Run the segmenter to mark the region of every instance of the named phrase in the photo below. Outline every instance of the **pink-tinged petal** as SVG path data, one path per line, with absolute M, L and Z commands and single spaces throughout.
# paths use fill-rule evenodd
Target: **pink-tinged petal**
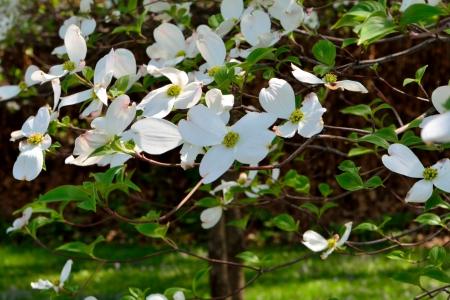
M 29 207 L 25 209 L 22 213 L 23 220 L 24 220 L 26 224 L 29 220 L 33 212 L 33 211 L 32 207 Z
M 80 115 L 80 118 L 97 118 L 100 114 L 103 106 L 103 102 L 102 101 L 98 99 L 94 99 L 94 100 L 90 102 L 90 103 L 84 110 Z
M 262 107 L 268 112 L 273 114 L 279 118 L 288 119 L 295 110 L 295 96 L 294 92 L 292 88 L 285 80 L 275 78 L 269 79 L 269 87 L 265 89 L 263 87 L 259 94 L 259 100 Z
M 254 46 L 259 43 L 258 35 L 262 33 L 266 33 L 271 31 L 271 26 L 270 17 L 264 12 L 260 10 L 256 10 L 251 13 L 244 16 L 241 21 L 241 31 L 244 37 L 248 43 Z
M 323 251 L 324 250 L 328 248 L 328 243 L 326 239 L 316 232 L 311 230 L 307 230 L 303 235 L 303 239 L 302 243 L 311 250 L 315 252 Z
M 202 39 L 197 40 L 197 46 L 200 52 L 205 60 L 208 64 L 210 68 L 223 65 L 226 57 L 226 50 L 225 45 L 223 41 L 217 34 L 211 32 L 203 35 Z
M 228 132 L 222 120 L 210 109 L 202 105 L 198 105 L 191 108 L 188 112 L 188 120 L 180 120 L 178 130 L 185 141 L 197 146 L 209 146 L 221 144 L 225 136 Z
M 240 139 L 244 139 L 249 136 L 259 131 L 269 128 L 277 119 L 275 115 L 270 113 L 262 113 L 250 112 L 243 117 L 236 123 L 230 127 L 229 131 L 234 131 L 240 134 Z
M 447 110 L 444 106 L 444 105 L 450 98 L 450 86 L 448 85 L 446 86 L 442 86 L 433 91 L 431 98 L 432 98 L 432 102 L 437 111 L 442 114 Z
M 164 23 L 159 26 L 155 29 L 153 34 L 156 42 L 164 49 L 169 52 L 173 54 L 174 56 L 181 51 L 186 51 L 185 40 L 183 34 L 180 29 L 176 26 L 172 24 L 168 23 Z
M 276 135 L 281 136 L 279 137 L 289 138 L 293 137 L 298 130 L 299 126 L 299 124 L 295 124 L 288 120 L 288 121 L 281 125 L 273 127 L 273 131 L 274 131 Z
M 249 136 L 245 138 L 240 137 L 234 148 L 234 158 L 242 163 L 249 164 L 254 164 L 258 163 L 267 156 L 268 153 L 271 146 L 271 142 L 276 136 L 274 132 L 267 130 L 261 130 L 254 132 Z
M 202 227 L 205 229 L 209 229 L 216 225 L 219 221 L 222 215 L 222 211 L 223 211 L 222 207 L 218 206 L 216 207 L 208 208 L 201 213 L 200 218 L 202 222 Z
M 94 73 L 94 84 L 97 85 L 101 85 L 101 87 L 107 87 L 111 81 L 113 75 L 114 67 L 114 51 L 112 48 L 111 50 L 108 55 L 107 55 L 103 57 L 97 62 Z
M 344 225 L 346 228 L 346 229 L 343 235 L 339 240 L 336 245 L 336 247 L 340 247 L 348 240 L 350 233 L 351 232 L 353 223 L 351 222 L 349 222 Z
M 180 152 L 181 167 L 185 170 L 192 168 L 199 153 L 200 154 L 204 154 L 205 152 L 204 153 L 203 147 L 196 146 L 185 142 Z
M 431 120 L 427 122 L 427 123 L 423 128 L 421 134 L 421 138 L 426 142 L 431 141 L 439 143 L 450 142 L 450 113 L 444 113 L 444 114 L 437 116 Z
M 318 119 L 311 119 L 304 122 L 303 121 L 299 122 L 298 127 L 298 131 L 300 135 L 306 138 L 309 138 L 316 134 L 320 133 L 323 130 L 324 124 L 322 119 L 316 120 Z
M 292 64 L 291 65 L 292 69 L 293 69 L 292 73 L 295 78 L 301 82 L 312 84 L 323 84 L 326 82 L 325 81 L 321 79 L 310 73 L 306 72 L 302 70 L 296 66 Z
M 427 201 L 431 196 L 433 192 L 433 181 L 423 179 L 415 183 L 406 196 L 405 201 L 408 202 L 419 203 L 423 203 Z
M 59 106 L 59 110 L 63 107 L 65 106 L 72 105 L 83 102 L 91 98 L 92 98 L 92 89 L 91 89 L 75 94 L 65 97 L 61 97 L 61 102 Z
M 122 135 L 123 140 L 127 140 L 132 137 L 137 146 L 144 151 L 150 154 L 158 155 L 169 151 L 182 144 L 183 141 L 181 136 L 178 131 L 178 127 L 172 123 L 166 120 L 154 118 L 148 118 L 137 121 L 126 134 Z
M 175 98 L 172 96 L 167 95 L 167 90 L 160 90 L 159 92 L 154 94 L 147 100 L 147 104 L 142 115 L 148 117 L 163 118 L 169 114 L 174 106 Z M 142 100 L 146 100 L 147 96 Z
M 331 248 L 329 249 L 321 255 L 321 257 L 324 261 L 334 250 L 334 248 Z
M 12 85 L 8 86 L 1 86 L 0 89 L 0 101 L 7 100 L 12 98 L 18 95 L 21 91 L 21 89 L 16 85 Z
M 67 31 L 65 36 L 64 41 L 70 61 L 74 62 L 75 64 L 79 64 L 80 61 L 84 61 L 87 51 L 86 43 L 84 38 L 81 34 L 80 28 L 75 25 L 70 25 Z
M 180 87 L 181 88 L 185 87 L 189 80 L 188 76 L 187 76 L 186 72 L 178 70 L 174 68 L 170 67 L 166 67 L 156 71 L 159 73 L 167 77 L 174 84 Z
M 54 100 L 53 111 L 56 111 L 56 109 L 58 106 L 60 98 L 61 92 L 60 80 L 57 78 L 52 80 L 52 87 L 54 94 Z
M 337 87 L 340 87 L 347 90 L 352 91 L 364 93 L 368 93 L 368 90 L 360 83 L 356 81 L 347 80 L 343 80 L 341 81 L 337 81 L 336 84 Z
M 60 283 L 64 283 L 68 278 L 70 274 L 71 270 L 71 269 L 73 262 L 72 260 L 68 260 L 62 270 L 60 277 Z
M 10 141 L 14 142 L 15 141 L 24 137 L 25 137 L 24 133 L 20 130 L 16 130 L 11 133 L 11 136 Z M 33 117 L 28 117 L 31 118 L 35 118 Z
M 233 19 L 239 20 L 244 9 L 244 5 L 243 0 L 223 0 L 221 4 L 221 6 L 220 10 L 222 15 L 224 19 Z
M 99 134 L 94 131 L 89 131 L 84 134 L 78 137 L 75 141 L 75 145 L 74 149 L 73 154 L 78 156 L 76 159 L 65 162 L 68 163 L 81 166 L 85 166 L 95 164 L 103 158 L 99 156 L 87 158 L 94 150 L 107 144 L 108 141 L 106 135 L 102 134 Z
M 115 78 L 117 79 L 123 76 L 128 75 L 132 75 L 136 74 L 136 62 L 135 58 L 133 54 L 130 50 L 123 48 L 119 48 L 121 49 L 116 49 L 114 55 L 114 71 L 113 73 Z
M 84 19 L 81 23 L 81 33 L 83 37 L 86 37 L 90 35 L 95 31 L 96 25 L 96 20 L 94 19 Z
M 199 170 L 200 170 L 200 175 L 204 178 L 203 183 L 205 184 L 213 182 L 226 172 L 232 165 L 234 161 L 234 148 L 228 148 L 224 145 L 221 144 L 211 147 L 204 156 L 201 162 Z
M 409 177 L 418 178 L 423 178 L 422 174 L 425 169 L 422 164 L 414 153 L 407 147 L 401 144 L 392 144 L 388 150 L 389 155 L 383 155 L 382 159 L 383 163 L 387 168 L 393 172 L 404 175 Z
M 42 81 L 34 80 L 31 77 L 31 76 L 34 72 L 39 71 L 39 69 L 38 67 L 34 65 L 30 65 L 27 69 L 25 73 L 24 79 L 27 86 L 28 87 L 32 86 L 41 82 Z
M 38 176 L 42 169 L 43 163 L 43 155 L 42 150 L 38 147 L 34 147 L 27 151 L 21 152 L 14 165 L 13 170 L 13 175 L 15 179 L 19 180 L 23 180 L 32 181 Z
M 437 162 L 432 168 L 434 168 L 438 170 L 438 176 L 432 180 L 434 185 L 440 189 L 447 192 L 450 192 L 450 159 L 449 161 L 448 157 Z
M 136 114 L 136 106 L 134 102 L 130 107 L 130 100 L 129 96 L 125 95 L 121 95 L 114 100 L 109 107 L 105 118 L 105 122 L 107 133 L 110 137 L 114 137 L 114 135 L 119 135 L 130 125 L 134 118 Z
M 187 109 L 192 107 L 198 103 L 202 95 L 202 90 L 203 84 L 200 82 L 193 82 L 189 84 L 188 84 L 181 90 L 180 95 L 175 98 L 174 107 L 181 109 Z

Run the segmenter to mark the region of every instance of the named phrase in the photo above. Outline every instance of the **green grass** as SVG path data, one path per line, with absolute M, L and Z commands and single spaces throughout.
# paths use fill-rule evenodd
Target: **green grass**
M 319 300 L 335 297 L 341 300 L 380 299 L 411 299 L 415 296 L 422 293 L 419 288 L 394 281 L 389 278 L 397 271 L 408 269 L 413 270 L 415 266 L 386 259 L 384 255 L 357 257 L 340 255 L 334 252 L 327 260 L 323 260 L 317 255 L 313 258 L 273 272 L 266 273 L 245 290 L 245 299 L 255 300 L 278 299 L 312 299 Z M 151 292 L 163 293 L 166 288 L 175 287 L 191 288 L 191 280 L 197 271 L 208 266 L 205 262 L 179 253 L 170 253 L 162 256 L 132 263 L 121 264 L 120 268 L 112 264 L 105 265 L 95 276 L 78 299 L 83 299 L 88 295 L 94 295 L 100 300 L 109 300 L 118 299 L 126 293 L 129 286 L 144 289 L 151 286 Z M 54 255 L 36 246 L 21 247 L 17 246 L 1 246 L 0 254 L 0 300 L 23 300 L 48 299 L 50 298 L 30 288 L 30 282 L 37 281 L 39 278 L 53 280 L 58 278 L 66 259 Z M 96 248 L 96 256 L 111 259 L 127 259 L 141 256 L 156 251 L 152 248 L 108 245 Z M 277 249 L 267 247 L 254 252 L 261 256 L 271 253 L 275 255 L 274 261 L 266 262 L 267 266 L 276 265 L 299 257 L 310 252 L 304 248 Z M 66 285 L 82 285 L 99 264 L 95 262 L 74 260 L 71 277 Z M 203 296 L 208 296 L 207 275 L 202 281 L 199 288 Z M 426 287 L 430 289 L 442 286 L 439 282 L 430 280 L 421 282 Z M 249 271 L 246 275 L 247 281 L 256 273 Z M 199 248 L 194 252 L 204 255 Z M 439 299 L 446 299 L 442 295 Z

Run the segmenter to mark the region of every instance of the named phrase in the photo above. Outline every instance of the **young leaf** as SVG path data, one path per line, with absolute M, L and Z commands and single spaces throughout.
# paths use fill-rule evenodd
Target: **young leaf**
M 85 201 L 90 199 L 88 193 L 83 189 L 77 186 L 68 185 L 64 185 L 56 188 L 48 192 L 38 199 L 39 202 L 47 202 L 68 201 Z
M 356 167 L 356 166 L 353 161 L 349 160 L 346 160 L 342 162 L 338 167 L 341 171 L 355 173 L 357 174 L 359 171 L 361 167 Z
M 275 217 L 274 220 L 275 225 L 280 229 L 286 231 L 298 231 L 299 221 L 297 221 L 297 224 L 292 217 L 293 216 L 291 216 L 287 214 L 282 214 L 282 215 Z
M 314 204 L 308 203 L 306 203 L 302 205 L 301 204 L 300 208 L 304 208 L 310 210 L 312 212 L 317 216 L 319 216 L 319 210 Z
M 364 186 L 361 178 L 358 174 L 346 172 L 342 174 L 335 176 L 340 186 L 344 189 L 351 191 L 356 191 L 362 189 Z
M 327 202 L 325 205 L 320 208 L 319 213 L 319 219 L 322 216 L 325 211 L 333 207 L 337 207 L 338 205 L 338 204 L 331 202 Z
M 203 276 L 212 268 L 210 266 L 210 268 L 199 270 L 194 277 L 192 284 L 192 290 L 195 295 L 197 290 L 198 284 L 198 283 Z
M 250 217 L 250 214 L 246 215 L 246 216 L 239 220 L 234 220 L 226 224 L 229 226 L 235 226 L 240 228 L 244 230 L 246 229 L 249 217 Z
M 426 213 L 419 216 L 419 217 L 414 220 L 415 221 L 422 224 L 435 225 L 440 225 L 441 220 L 440 217 L 434 214 L 428 213 Z
M 422 276 L 430 277 L 430 278 L 446 283 L 450 283 L 450 276 L 444 272 L 440 270 L 434 269 L 427 269 L 429 270 L 425 270 L 421 275 Z
M 328 184 L 324 183 L 320 183 L 318 186 L 318 188 L 323 197 L 326 198 L 330 195 L 333 191 Z
M 364 184 L 364 188 L 374 188 L 379 186 L 383 186 L 383 183 L 380 177 L 376 176 L 375 176 L 371 178 Z
M 397 29 L 397 25 L 390 20 L 385 17 L 381 16 L 375 16 L 368 19 L 363 25 L 360 32 L 360 37 L 358 41 L 358 45 L 360 45 L 364 42 L 368 41 L 373 42 L 393 32 Z
M 400 24 L 401 26 L 405 26 L 437 15 L 442 15 L 446 13 L 436 7 L 431 6 L 426 4 L 422 4 L 418 3 L 420 4 L 414 4 L 408 7 L 402 14 L 400 20 Z
M 437 247 L 433 247 L 429 252 L 429 256 L 430 260 L 433 264 L 434 265 L 439 267 L 445 262 L 447 255 L 445 248 L 441 246 L 435 246 Z
M 236 255 L 236 257 L 241 259 L 249 263 L 258 264 L 260 264 L 260 260 L 259 259 L 254 253 L 247 251 L 245 252 L 243 252 Z
M 328 65 L 332 65 L 335 59 L 336 55 L 336 49 L 333 43 L 327 40 L 321 40 L 315 44 L 312 49 L 312 51 L 317 60 Z

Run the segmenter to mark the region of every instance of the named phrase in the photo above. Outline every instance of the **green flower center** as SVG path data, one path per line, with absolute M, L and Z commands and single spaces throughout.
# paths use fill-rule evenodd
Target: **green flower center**
M 244 185 L 246 183 L 246 179 L 244 178 L 239 178 L 236 182 L 240 185 Z
M 57 279 L 53 281 L 53 285 L 58 286 L 59 286 L 60 282 L 61 281 Z
M 175 85 L 171 85 L 167 90 L 167 95 L 174 97 L 178 96 L 180 94 L 181 90 L 181 88 L 179 86 Z
M 37 134 L 32 134 L 27 140 L 30 145 L 35 145 L 33 146 L 40 144 L 44 139 L 43 135 L 39 133 L 35 133 Z
M 74 69 L 75 71 L 75 63 L 71 61 L 68 61 L 64 63 L 62 68 L 63 70 L 67 70 L 69 72 L 73 71 Z
M 222 140 L 222 144 L 229 148 L 234 146 L 238 140 L 239 139 L 239 135 L 237 132 L 229 131 L 225 136 L 223 142 Z
M 19 86 L 19 88 L 23 91 L 27 89 L 27 84 L 23 81 L 21 81 L 18 86 Z
M 333 74 L 329 73 L 328 73 L 322 78 L 328 83 L 335 83 L 337 80 L 337 76 Z
M 327 240 L 328 245 L 328 249 L 332 249 L 336 247 L 337 241 L 333 238 L 331 238 Z
M 213 77 L 218 69 L 219 69 L 219 66 L 214 66 L 216 67 L 213 67 L 210 69 L 208 71 L 209 76 Z
M 183 50 L 179 51 L 175 56 L 176 57 L 186 56 L 186 52 Z
M 232 18 L 233 22 L 236 23 L 238 22 L 238 19 L 234 18 Z
M 304 116 L 304 113 L 299 109 L 298 109 L 294 111 L 289 118 L 289 119 L 292 123 L 296 124 L 300 122 Z
M 438 170 L 430 167 L 429 167 L 425 169 L 422 174 L 425 180 L 430 180 L 435 179 L 438 175 Z

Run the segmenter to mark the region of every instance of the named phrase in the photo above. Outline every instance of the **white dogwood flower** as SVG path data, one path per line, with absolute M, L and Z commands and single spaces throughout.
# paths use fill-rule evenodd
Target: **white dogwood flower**
M 185 141 L 194 145 L 203 147 L 208 146 L 212 146 L 207 152 L 203 158 L 200 165 L 200 174 L 204 179 L 203 183 L 208 183 L 212 182 L 222 175 L 233 163 L 235 159 L 244 164 L 256 164 L 266 157 L 275 134 L 267 129 L 276 119 L 275 115 L 268 113 L 249 113 L 243 117 L 231 127 L 227 128 L 218 115 L 210 109 L 202 105 L 191 107 L 188 113 L 188 120 L 180 120 L 178 128 L 181 135 Z
M 34 65 L 30 65 L 25 72 L 24 81 L 19 83 L 18 85 L 12 85 L 0 86 L 0 101 L 6 100 L 12 98 L 16 96 L 22 91 L 26 91 L 28 87 L 30 87 L 41 82 L 32 79 L 31 76 L 34 72 L 39 70 L 39 68 L 38 67 Z
M 274 4 L 268 9 L 269 13 L 276 19 L 279 20 L 282 26 L 286 32 L 290 32 L 299 27 L 304 19 L 304 15 L 303 8 L 294 0 L 274 0 Z
M 423 129 L 421 133 L 421 138 L 426 142 L 432 141 L 434 142 L 441 143 L 450 142 L 450 114 L 444 106 L 450 98 L 450 86 L 442 86 L 433 91 L 432 96 L 431 95 L 433 105 L 440 114 L 431 116 L 424 118 L 420 126 Z
M 51 118 L 49 111 L 47 107 L 41 107 L 35 117 L 30 117 L 23 125 L 21 129 L 22 135 L 28 139 L 20 142 L 19 147 L 21 152 L 14 165 L 13 170 L 13 175 L 15 179 L 31 181 L 38 176 L 42 169 L 44 157 L 42 152 L 50 147 L 52 141 L 50 136 L 46 134 Z
M 405 199 L 406 202 L 413 202 L 422 203 L 427 201 L 431 196 L 433 192 L 433 185 L 446 192 L 450 192 L 450 160 L 446 158 L 439 161 L 431 167 L 425 168 L 414 153 L 407 147 L 401 144 L 392 144 L 388 150 L 389 155 L 383 155 L 382 160 L 384 165 L 393 172 L 413 178 L 420 178 L 423 180 L 416 182 L 407 195 Z
M 328 250 L 321 255 L 321 259 L 326 259 L 336 248 L 340 247 L 347 241 L 351 231 L 352 226 L 352 222 L 349 222 L 344 225 L 346 228 L 344 235 L 339 239 L 339 235 L 335 235 L 331 238 L 327 240 L 320 235 L 316 232 L 311 230 L 306 231 L 303 235 L 303 239 L 302 243 L 311 250 L 315 252 L 319 252 L 326 249 Z
M 27 207 L 22 213 L 22 216 L 19 218 L 15 219 L 12 225 L 12 227 L 9 227 L 6 232 L 7 233 L 17 230 L 21 229 L 28 224 L 28 222 L 31 216 L 33 211 L 31 207 Z
M 58 279 L 53 282 L 48 281 L 50 280 L 45 280 L 39 279 L 38 282 L 33 283 L 32 281 L 31 286 L 34 289 L 47 290 L 51 288 L 52 288 L 57 292 L 61 289 L 63 288 L 65 282 L 68 278 L 70 274 L 73 262 L 72 260 L 68 260 L 62 270 L 59 281 Z
M 172 83 L 151 92 L 144 97 L 137 107 L 139 109 L 144 109 L 143 116 L 148 117 L 163 118 L 169 114 L 173 107 L 181 109 L 187 109 L 197 104 L 201 97 L 202 93 L 202 82 L 196 82 L 188 83 L 188 76 L 185 72 L 169 67 L 165 67 L 157 72 L 169 78 Z
M 291 63 L 292 70 L 293 69 L 292 73 L 296 79 L 302 82 L 312 84 L 324 84 L 328 88 L 334 90 L 339 88 L 342 90 L 346 89 L 346 90 L 364 93 L 368 93 L 368 90 L 360 83 L 356 81 L 346 80 L 337 81 L 336 75 L 329 73 L 325 75 L 323 79 L 321 79 L 310 73 L 304 71 Z
M 301 109 L 296 109 L 295 102 L 295 95 L 293 89 L 285 80 L 273 78 L 269 80 L 269 88 L 262 88 L 259 95 L 261 105 L 266 111 L 275 115 L 279 118 L 287 120 L 283 125 L 273 127 L 273 129 L 277 135 L 288 138 L 293 137 L 296 131 L 303 137 L 310 137 L 322 131 L 323 127 L 323 123 L 322 116 L 326 109 L 322 107 L 315 92 L 308 94 L 303 101 Z

